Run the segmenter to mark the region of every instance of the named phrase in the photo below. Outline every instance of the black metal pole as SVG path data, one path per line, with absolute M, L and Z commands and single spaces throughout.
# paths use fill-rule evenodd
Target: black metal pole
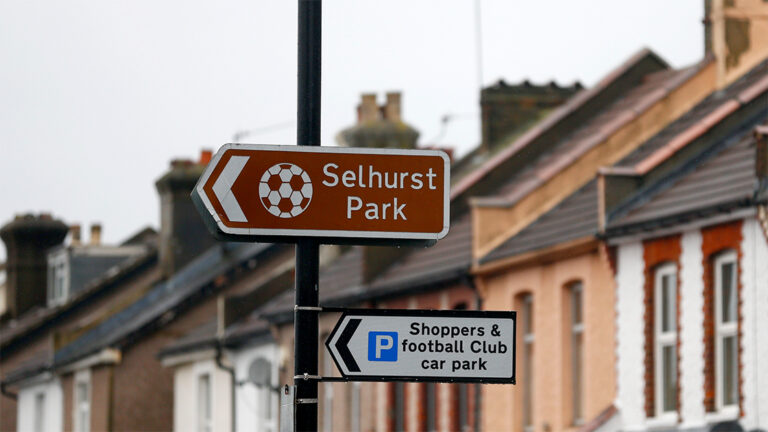
M 296 245 L 296 272 L 294 330 L 295 352 L 294 371 L 296 376 L 310 375 L 311 379 L 295 378 L 296 390 L 296 411 L 295 415 L 296 431 L 316 431 L 318 424 L 318 382 L 315 378 L 318 374 L 318 313 L 316 309 L 319 303 L 318 288 L 319 266 L 319 244 L 314 240 L 306 238 L 298 241 Z M 322 4 L 321 0 L 298 0 L 298 93 L 297 136 L 298 146 L 320 146 L 321 48 L 321 20 Z

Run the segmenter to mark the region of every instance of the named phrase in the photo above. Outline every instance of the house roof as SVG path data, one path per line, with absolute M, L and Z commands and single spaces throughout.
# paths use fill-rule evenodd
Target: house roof
M 364 283 L 363 272 L 364 264 L 363 247 L 353 246 L 327 266 L 320 269 L 319 284 L 320 302 L 321 306 L 339 306 L 400 294 L 415 288 L 434 286 L 458 279 L 468 274 L 471 262 L 471 235 L 470 218 L 468 214 L 453 223 L 447 236 L 432 247 L 415 250 L 400 259 L 368 283 Z M 294 294 L 292 290 L 288 290 L 263 306 L 260 310 L 260 315 L 271 321 L 284 322 L 292 319 Z
M 618 236 L 674 224 L 689 220 L 726 213 L 741 208 L 757 204 L 756 200 L 758 183 L 755 173 L 755 142 L 751 128 L 747 130 L 740 130 L 658 182 L 635 195 L 629 203 L 611 216 L 606 231 L 606 236 Z M 768 104 L 763 117 L 763 121 L 768 118 Z
M 527 152 L 538 152 L 540 147 L 549 147 L 552 140 L 559 140 L 563 133 L 570 133 L 585 119 L 593 118 L 596 110 L 601 110 L 609 103 L 622 95 L 624 86 L 636 84 L 644 77 L 653 72 L 669 70 L 669 65 L 649 49 L 642 49 L 606 76 L 595 86 L 580 92 L 512 143 L 505 149 L 494 156 L 472 173 L 466 176 L 452 188 L 451 197 L 453 199 L 472 191 L 475 186 L 514 158 Z M 672 71 L 678 81 L 667 81 L 668 86 L 681 83 L 687 79 L 687 75 L 680 75 Z M 560 127 L 568 123 L 569 127 Z M 696 72 L 692 69 L 689 73 Z
M 172 319 L 175 310 L 194 300 L 206 295 L 205 288 L 215 283 L 215 279 L 270 248 L 272 244 L 250 244 L 222 243 L 214 246 L 202 254 L 169 279 L 158 283 L 140 299 L 115 314 L 93 329 L 87 332 L 73 342 L 57 351 L 54 356 L 54 366 L 58 367 L 72 362 L 107 347 L 120 347 L 126 345 L 142 331 L 164 320 Z
M 726 103 L 730 100 L 739 98 L 743 93 L 764 81 L 768 80 L 768 59 L 766 59 L 726 88 L 713 92 L 674 122 L 652 138 L 644 142 L 634 151 L 615 164 L 616 167 L 632 167 L 642 162 L 669 143 L 674 137 L 679 136 L 687 130 L 694 129 L 697 124 L 701 124 L 703 120 L 717 111 L 723 109 Z M 701 126 L 712 126 L 705 124 Z
M 596 180 L 592 180 L 584 186 L 561 202 L 556 207 L 549 211 L 481 259 L 481 264 L 512 256 L 581 238 L 595 235 L 598 228 L 598 201 Z
M 121 283 L 127 278 L 154 265 L 157 260 L 157 248 L 153 245 L 148 245 L 147 250 L 142 254 L 129 258 L 110 268 L 99 276 L 88 283 L 78 292 L 74 293 L 70 299 L 65 304 L 58 306 L 34 309 L 28 312 L 18 319 L 4 323 L 0 330 L 0 348 L 5 349 L 17 342 L 23 342 L 23 338 L 32 332 L 52 323 L 58 318 L 67 314 L 97 295 Z
M 471 267 L 471 248 L 472 244 L 471 219 L 469 214 L 464 214 L 451 224 L 449 234 L 435 245 L 429 248 L 415 250 L 394 264 L 374 279 L 370 285 L 373 290 L 380 292 L 417 285 L 433 283 L 447 278 L 452 279 L 460 274 L 464 274 Z
M 13 385 L 44 372 L 51 366 L 51 353 L 47 350 L 43 350 L 22 361 L 16 368 L 7 373 L 3 379 L 3 385 Z
M 563 135 L 553 144 L 550 151 L 544 152 L 534 161 L 518 172 L 509 176 L 492 198 L 476 200 L 478 204 L 488 203 L 492 205 L 502 204 L 507 206 L 515 203 L 542 185 L 589 150 L 603 142 L 611 135 L 630 122 L 692 76 L 706 63 L 702 63 L 680 70 L 663 70 L 646 75 L 636 85 L 617 97 L 613 102 L 596 111 L 593 116 L 571 132 Z
M 598 198 L 596 181 L 592 180 L 528 226 L 485 256 L 480 260 L 481 264 L 532 251 L 597 234 L 599 229 L 598 222 Z M 679 145 L 685 145 L 710 128 L 712 116 L 733 98 L 742 97 L 745 93 L 768 83 L 768 59 L 728 87 L 714 92 L 613 166 L 620 168 L 634 168 L 653 158 L 670 143 L 679 138 L 686 138 Z M 735 179 L 755 170 L 749 169 L 738 174 L 732 173 L 724 182 L 732 181 L 735 188 L 744 187 L 745 178 Z M 725 117 L 719 116 L 713 121 L 721 121 Z M 719 184 L 724 179 L 711 179 Z M 670 152 L 664 152 L 664 157 L 672 156 Z M 736 110 L 723 113 L 729 115 Z

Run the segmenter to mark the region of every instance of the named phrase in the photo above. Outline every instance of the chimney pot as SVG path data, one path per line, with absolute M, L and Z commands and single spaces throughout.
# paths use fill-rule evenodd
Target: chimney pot
M 201 165 L 206 165 L 211 161 L 212 157 L 212 150 L 210 149 L 203 149 L 201 152 L 199 163 Z
M 73 246 L 77 246 L 81 245 L 81 228 L 80 224 L 72 224 L 70 227 L 71 241 L 71 245 Z
M 376 94 L 372 93 L 366 93 L 361 95 L 361 103 L 359 109 L 359 119 L 360 123 L 375 121 L 379 119 L 379 108 L 376 101 Z
M 92 223 L 90 231 L 90 245 L 97 246 L 101 244 L 101 237 L 102 227 L 100 223 Z
M 0 236 L 5 244 L 7 250 L 5 303 L 12 318 L 17 318 L 34 307 L 45 305 L 47 289 L 47 252 L 49 248 L 60 245 L 66 237 L 69 227 L 58 220 L 54 220 L 50 214 L 35 216 L 31 214 L 16 215 L 14 220 L 4 225 L 0 230 Z
M 394 122 L 401 122 L 401 92 L 388 92 L 386 95 L 386 103 L 384 111 L 384 119 Z

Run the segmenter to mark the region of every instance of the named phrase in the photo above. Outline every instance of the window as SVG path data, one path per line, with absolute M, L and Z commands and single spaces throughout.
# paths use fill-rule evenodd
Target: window
M 211 386 L 211 379 L 209 374 L 205 373 L 198 376 L 197 387 L 197 398 L 198 432 L 212 432 L 212 409 Z
M 259 380 L 261 385 L 257 387 L 257 397 L 258 403 L 259 421 L 263 426 L 265 430 L 274 430 L 273 400 L 272 381 L 272 363 L 264 358 L 260 358 L 255 361 L 258 369 Z
M 735 252 L 726 252 L 716 258 L 714 275 L 715 279 L 715 358 L 716 370 L 715 377 L 716 407 L 720 409 L 731 406 L 737 406 L 739 402 L 738 389 L 738 307 L 737 276 L 738 272 L 736 256 Z
M 677 291 L 676 264 L 668 263 L 660 266 L 655 270 L 654 285 L 655 331 L 654 360 L 655 394 L 655 404 L 656 416 L 669 412 L 676 412 L 677 408 L 677 325 L 676 321 L 677 315 Z
M 572 424 L 579 425 L 583 423 L 583 407 L 582 403 L 583 393 L 583 333 L 584 329 L 583 320 L 583 286 L 581 282 L 574 282 L 569 285 L 570 309 L 571 375 L 571 391 L 573 412 L 572 413 Z
M 45 432 L 45 393 L 40 392 L 35 395 L 34 408 L 34 418 L 33 420 L 34 424 L 33 428 L 34 432 Z
M 520 317 L 522 322 L 523 362 L 523 376 L 521 377 L 522 389 L 522 428 L 524 432 L 529 432 L 534 430 L 533 419 L 533 404 L 534 350 L 534 331 L 533 308 L 533 295 L 527 294 L 522 297 L 520 312 Z
M 83 371 L 76 374 L 75 379 L 74 392 L 75 390 L 74 405 L 74 427 L 77 432 L 90 432 L 90 376 L 89 371 Z
M 47 280 L 48 302 L 49 307 L 63 304 L 66 300 L 69 288 L 68 262 L 67 259 L 68 258 L 66 249 L 62 249 L 50 254 L 48 258 L 48 276 Z

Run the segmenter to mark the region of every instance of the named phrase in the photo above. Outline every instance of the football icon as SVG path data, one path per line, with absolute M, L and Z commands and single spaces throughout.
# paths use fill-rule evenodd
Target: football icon
M 259 197 L 265 209 L 273 215 L 282 218 L 292 218 L 302 213 L 308 206 L 312 197 L 313 189 L 310 177 L 303 169 L 296 165 L 289 163 L 280 163 L 274 165 L 264 172 L 259 183 Z

